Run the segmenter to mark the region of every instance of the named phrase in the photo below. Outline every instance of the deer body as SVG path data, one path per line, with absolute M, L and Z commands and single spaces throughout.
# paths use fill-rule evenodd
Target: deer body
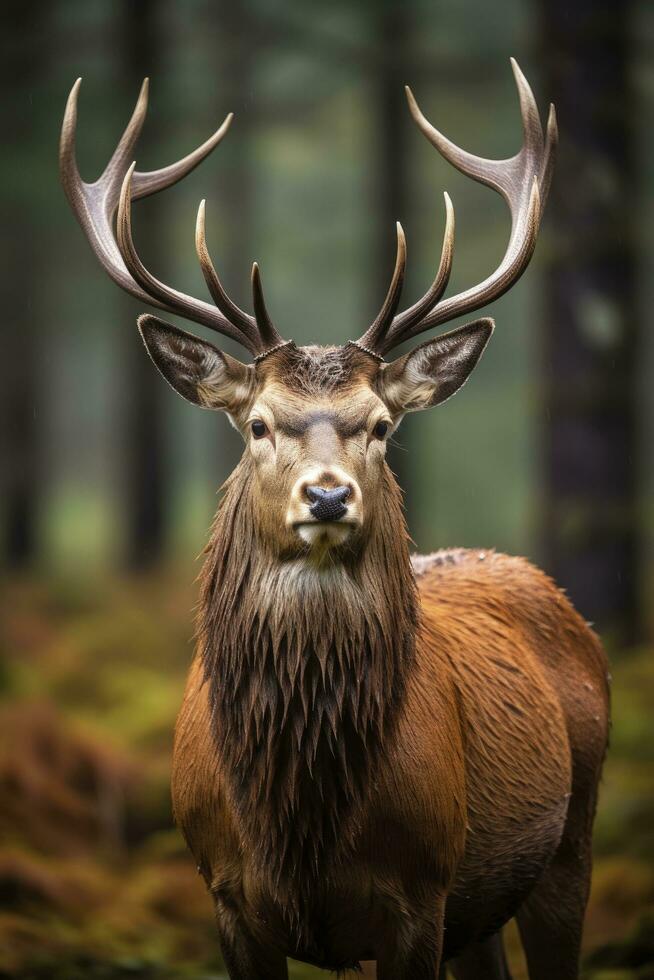
M 224 137 L 232 117 L 199 149 L 168 168 L 143 174 L 128 165 L 145 116 L 147 84 L 106 172 L 92 186 L 81 181 L 74 158 L 78 82 L 69 99 L 61 137 L 61 174 L 69 200 L 100 261 L 115 281 L 134 295 L 237 340 L 255 356 L 249 365 L 150 315 L 139 317 L 139 329 L 153 363 L 178 393 L 198 406 L 225 411 L 245 440 L 243 459 L 228 481 L 207 551 L 198 624 L 199 642 L 176 732 L 173 779 L 174 811 L 214 901 L 221 946 L 231 980 L 285 980 L 287 955 L 340 971 L 374 960 L 379 980 L 440 980 L 446 961 L 457 980 L 510 980 L 498 930 L 517 914 L 531 980 L 577 980 L 583 916 L 589 888 L 592 822 L 608 727 L 607 665 L 598 640 L 551 581 L 525 561 L 490 553 L 455 551 L 411 559 L 399 488 L 385 461 L 386 440 L 407 414 L 441 404 L 463 386 L 491 338 L 493 322 L 483 318 L 433 339 L 388 363 L 384 356 L 401 342 L 500 296 L 524 270 L 532 254 L 551 174 L 556 125 L 552 109 L 544 137 L 530 87 L 514 63 L 524 131 L 523 149 L 506 161 L 484 160 L 459 149 L 430 125 L 408 91 L 411 114 L 430 142 L 460 169 L 504 195 L 513 221 L 506 255 L 491 277 L 458 295 L 442 299 L 453 260 L 454 211 L 447 195 L 444 243 L 436 278 L 421 299 L 398 314 L 406 260 L 406 241 L 398 223 L 395 271 L 381 311 L 361 338 L 339 347 L 301 347 L 280 337 L 267 311 L 257 264 L 252 271 L 254 317 L 230 300 L 208 255 L 203 201 L 196 225 L 196 252 L 216 307 L 164 285 L 145 268 L 136 251 L 131 230 L 131 201 L 178 181 Z
M 215 549 L 221 552 L 238 522 L 232 506 L 248 508 L 248 501 L 230 487 L 216 524 L 205 571 L 199 625 L 201 641 L 176 729 L 173 795 L 176 816 L 215 901 L 223 943 L 243 960 L 234 977 L 284 977 L 286 954 L 333 971 L 387 955 L 384 977 L 432 977 L 438 947 L 446 960 L 496 932 L 517 910 L 556 853 L 565 831 L 583 843 L 570 879 L 590 861 L 584 833 L 594 810 L 596 786 L 605 749 L 607 708 L 606 663 L 597 639 L 550 580 L 523 560 L 477 551 L 442 552 L 410 563 L 400 506 L 392 513 L 391 558 L 407 590 L 389 594 L 385 567 L 376 555 L 377 578 L 366 583 L 362 598 L 375 616 L 381 600 L 398 599 L 383 611 L 395 625 L 383 654 L 396 662 L 392 671 L 386 663 L 371 682 L 380 688 L 369 692 L 359 666 L 339 684 L 318 684 L 312 703 L 310 671 L 326 625 L 324 613 L 308 630 L 298 651 L 291 650 L 299 604 L 310 604 L 310 589 L 325 590 L 329 620 L 337 620 L 344 636 L 361 634 L 359 621 L 349 622 L 351 604 L 341 601 L 353 584 L 339 575 L 361 580 L 358 570 L 267 568 L 249 576 L 278 578 L 274 610 L 292 635 L 282 648 L 301 661 L 287 718 L 280 723 L 289 663 L 269 664 L 279 703 L 266 739 L 290 730 L 306 748 L 322 696 L 334 698 L 336 752 L 318 753 L 317 771 L 304 770 L 293 788 L 282 786 L 298 809 L 279 830 L 280 797 L 258 795 L 271 765 L 278 781 L 288 778 L 285 761 L 262 749 L 256 723 L 266 724 L 266 708 L 244 696 L 243 726 L 232 730 L 238 764 L 232 769 L 211 734 L 221 722 L 219 685 L 236 683 L 226 664 L 234 635 L 250 633 L 248 604 L 262 600 L 241 592 L 237 609 L 211 627 L 217 590 Z M 358 774 L 357 736 L 343 720 L 352 697 L 388 701 L 388 729 L 370 734 L 376 765 Z M 352 804 L 339 796 L 350 766 L 366 785 Z M 275 860 L 300 831 L 305 843 L 280 870 Z M 261 647 L 240 653 L 247 670 L 256 671 L 264 655 Z M 319 712 L 319 739 L 333 740 L 328 707 Z M 382 682 L 390 674 L 403 692 L 399 700 Z M 334 814 L 339 836 L 331 839 L 323 818 Z M 228 547 L 229 556 L 257 554 L 251 547 Z M 253 791 L 252 810 L 242 813 L 239 799 Z M 300 694 L 306 687 L 310 711 L 305 715 Z M 412 609 L 414 574 L 417 582 L 417 607 Z M 569 812 L 575 770 L 574 805 Z M 345 662 L 332 647 L 334 661 Z

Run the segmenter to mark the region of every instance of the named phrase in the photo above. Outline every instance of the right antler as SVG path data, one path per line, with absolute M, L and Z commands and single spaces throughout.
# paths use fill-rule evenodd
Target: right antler
M 76 161 L 75 144 L 78 94 L 81 82 L 78 78 L 68 98 L 60 139 L 60 175 L 69 202 L 96 256 L 111 278 L 126 291 L 142 301 L 206 326 L 240 343 L 254 355 L 259 357 L 284 341 L 272 324 L 265 308 L 258 269 L 255 262 L 252 273 L 255 318 L 244 312 L 227 296 L 214 269 L 205 241 L 204 200 L 200 205 L 196 228 L 196 247 L 204 275 L 217 308 L 165 285 L 149 273 L 139 258 L 131 235 L 131 201 L 155 193 L 176 183 L 197 166 L 220 142 L 228 130 L 234 115 L 230 113 L 219 128 L 206 142 L 182 159 L 164 168 L 149 172 L 137 172 L 130 162 L 147 113 L 148 79 L 144 80 L 133 115 L 104 172 L 95 183 L 87 183 L 81 180 Z M 112 228 L 117 211 L 117 238 Z
M 411 114 L 423 133 L 441 154 L 463 173 L 499 192 L 509 205 L 512 222 L 509 243 L 504 257 L 498 268 L 482 282 L 453 297 L 441 300 L 449 279 L 453 252 L 454 218 L 450 200 L 446 193 L 447 222 L 439 270 L 431 287 L 419 301 L 402 313 L 396 315 L 404 273 L 406 254 L 404 235 L 399 224 L 397 256 L 392 282 L 382 309 L 373 324 L 356 344 L 379 357 L 414 336 L 464 313 L 475 310 L 503 294 L 523 273 L 533 253 L 543 208 L 549 190 L 557 133 L 554 107 L 550 106 L 546 138 L 544 139 L 536 103 L 530 88 L 516 61 L 511 60 L 519 97 L 524 137 L 523 145 L 519 153 L 507 160 L 491 160 L 475 156 L 459 148 L 431 125 L 421 112 L 410 89 L 406 90 Z

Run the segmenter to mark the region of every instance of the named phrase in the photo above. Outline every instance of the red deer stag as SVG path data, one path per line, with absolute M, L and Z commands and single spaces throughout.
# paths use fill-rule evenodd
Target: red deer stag
M 147 270 L 135 250 L 131 228 L 131 200 L 159 191 L 183 177 L 222 140 L 232 117 L 203 145 L 176 164 L 153 172 L 139 172 L 129 163 L 146 114 L 146 82 L 132 118 L 103 175 L 93 185 L 81 181 L 74 158 L 78 81 L 69 98 L 61 139 L 61 175 L 70 203 L 101 264 L 116 282 L 137 298 L 237 339 L 254 357 L 248 365 L 151 315 L 140 316 L 139 329 L 150 357 L 172 387 L 193 404 L 225 411 L 246 442 L 243 457 L 225 487 L 203 568 L 198 647 L 176 730 L 173 783 L 174 812 L 212 896 L 224 958 L 231 980 L 284 980 L 288 956 L 338 972 L 375 960 L 378 980 L 437 980 L 449 968 L 457 980 L 509 978 L 499 930 L 516 915 L 532 980 L 576 979 L 591 865 L 591 831 L 608 727 L 607 664 L 597 638 L 550 579 L 522 559 L 464 549 L 410 557 L 400 491 L 385 461 L 386 440 L 407 413 L 442 403 L 464 384 L 489 341 L 494 323 L 485 317 L 424 343 L 393 361 L 384 358 L 398 344 L 503 294 L 523 272 L 532 256 L 551 173 L 557 126 L 552 108 L 544 137 L 532 91 L 514 62 L 524 135 L 520 153 L 504 161 L 481 159 L 458 148 L 427 121 L 407 88 L 410 113 L 429 142 L 462 172 L 503 194 L 513 220 L 506 255 L 492 276 L 459 294 L 443 300 L 453 256 L 454 213 L 447 195 L 444 243 L 437 273 L 425 296 L 398 313 L 406 256 L 405 238 L 398 223 L 396 265 L 382 309 L 361 338 L 341 346 L 299 346 L 278 334 L 265 305 L 258 266 L 252 266 L 253 316 L 240 309 L 224 291 L 206 245 L 204 201 L 198 212 L 195 249 L 215 307 L 162 283 Z

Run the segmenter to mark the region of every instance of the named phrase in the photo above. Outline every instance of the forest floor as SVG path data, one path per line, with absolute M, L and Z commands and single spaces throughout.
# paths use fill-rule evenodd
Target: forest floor
M 3 587 L 0 609 L 0 927 L 0 978 L 42 980 L 113 980 L 118 977 L 145 980 L 219 980 L 223 976 L 208 896 L 170 816 L 169 776 L 173 725 L 192 651 L 190 615 L 195 593 L 174 572 L 149 577 L 106 581 L 12 581 Z M 654 655 L 644 648 L 612 656 L 614 724 L 596 826 L 594 880 L 585 933 L 584 977 L 588 980 L 654 980 Z M 512 924 L 506 932 L 515 980 L 527 980 Z M 293 980 L 316 980 L 325 973 L 292 965 Z

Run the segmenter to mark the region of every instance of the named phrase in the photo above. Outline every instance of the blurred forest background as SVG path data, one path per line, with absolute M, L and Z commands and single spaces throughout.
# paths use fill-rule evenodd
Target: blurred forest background
M 654 7 L 645 0 L 369 0 L 322 3 L 207 0 L 7 0 L 2 41 L 4 135 L 0 186 L 3 202 L 1 400 L 2 557 L 0 711 L 0 976 L 28 978 L 223 977 L 208 897 L 171 821 L 168 782 L 173 724 L 192 650 L 193 582 L 220 486 L 240 455 L 240 439 L 223 417 L 195 409 L 174 396 L 148 362 L 134 324 L 143 307 L 121 294 L 100 269 L 66 204 L 57 176 L 58 132 L 69 88 L 82 75 L 77 157 L 85 180 L 101 173 L 131 112 L 143 75 L 151 76 L 151 112 L 138 148 L 140 169 L 160 167 L 197 146 L 232 109 L 236 122 L 220 149 L 179 186 L 135 205 L 135 238 L 149 268 L 183 290 L 205 296 L 192 244 L 196 203 L 207 197 L 213 255 L 232 296 L 247 308 L 250 261 L 261 262 L 270 309 L 282 332 L 300 342 L 341 342 L 362 332 L 381 302 L 394 257 L 394 220 L 401 218 L 409 240 L 408 302 L 424 291 L 438 260 L 444 220 L 442 190 L 449 190 L 457 212 L 457 242 L 452 291 L 478 281 L 498 264 L 509 235 L 504 201 L 447 166 L 412 125 L 402 91 L 408 81 L 434 125 L 477 154 L 508 157 L 519 148 L 521 131 L 509 56 L 517 56 L 545 117 L 549 100 L 557 105 L 562 147 L 536 256 L 522 281 L 491 309 L 498 326 L 489 350 L 464 393 L 437 411 L 406 419 L 391 461 L 406 491 L 410 529 L 419 550 L 469 544 L 528 555 L 552 573 L 607 641 L 613 663 L 614 729 L 597 822 L 595 877 L 587 925 L 584 976 L 604 980 L 654 978 L 654 453 L 654 341 L 648 313 L 654 301 Z M 516 978 L 526 977 L 511 927 L 507 931 Z M 296 966 L 297 979 L 323 975 Z

